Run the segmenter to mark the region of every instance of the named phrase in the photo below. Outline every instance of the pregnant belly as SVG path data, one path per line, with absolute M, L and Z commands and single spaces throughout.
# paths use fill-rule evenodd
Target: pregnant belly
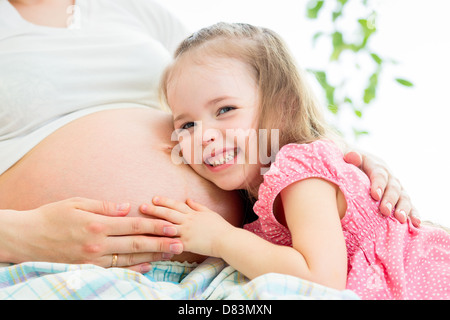
M 44 204 L 76 196 L 119 202 L 128 202 L 132 204 L 131 216 L 139 216 L 138 205 L 151 200 L 154 195 L 168 196 L 181 200 L 190 197 L 218 212 L 234 225 L 238 225 L 242 221 L 240 201 L 236 193 L 221 190 L 197 175 L 186 165 L 175 165 L 171 160 L 171 149 L 175 144 L 169 140 L 172 130 L 170 115 L 154 109 L 120 109 L 97 112 L 72 122 L 56 131 L 39 144 L 17 163 L 0 177 L 0 208 L 23 210 L 35 208 Z

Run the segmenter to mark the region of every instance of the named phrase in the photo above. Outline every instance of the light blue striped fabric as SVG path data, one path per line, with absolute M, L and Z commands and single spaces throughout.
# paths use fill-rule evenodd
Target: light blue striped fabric
M 96 299 L 108 300 L 115 299 L 189 299 L 195 300 L 216 299 L 359 299 L 354 293 L 348 290 L 339 291 L 293 277 L 279 274 L 268 274 L 250 281 L 234 269 L 226 264 L 221 259 L 209 258 L 197 266 L 185 264 L 165 262 L 152 263 L 152 271 L 144 275 L 124 269 L 118 268 L 106 269 L 92 265 L 76 265 L 39 262 L 31 262 L 8 266 L 0 268 L 0 299 L 75 299 L 79 300 Z

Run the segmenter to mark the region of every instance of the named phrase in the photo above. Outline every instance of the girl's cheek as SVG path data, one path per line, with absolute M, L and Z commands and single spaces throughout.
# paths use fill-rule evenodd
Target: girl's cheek
M 192 156 L 190 151 L 187 147 L 186 149 L 186 143 L 180 142 L 179 144 L 181 152 L 181 155 L 188 165 L 189 163 L 190 165 Z
M 187 164 L 195 164 L 198 159 L 196 159 L 194 151 L 196 149 L 193 144 L 193 140 L 188 137 L 184 136 L 181 140 L 179 144 L 180 145 L 181 153 L 183 158 Z

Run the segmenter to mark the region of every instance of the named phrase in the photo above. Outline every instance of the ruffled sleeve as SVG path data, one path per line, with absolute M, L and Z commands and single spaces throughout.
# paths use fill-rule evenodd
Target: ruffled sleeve
M 292 183 L 304 179 L 312 177 L 318 177 L 337 182 L 341 170 L 339 169 L 344 162 L 342 153 L 335 144 L 330 141 L 323 140 L 319 140 L 309 144 L 289 144 L 283 147 L 278 153 L 275 161 L 268 172 L 264 175 L 264 182 L 262 186 L 263 192 L 274 188 L 280 191 Z
M 353 184 L 353 181 L 361 179 L 360 170 L 353 166 L 346 163 L 343 159 L 343 154 L 339 148 L 331 141 L 327 140 L 318 140 L 309 144 L 289 144 L 281 148 L 270 168 L 264 176 L 264 180 L 259 189 L 258 200 L 255 204 L 254 211 L 260 218 L 251 224 L 245 226 L 245 228 L 274 243 L 285 245 L 291 245 L 291 239 L 289 230 L 278 222 L 273 213 L 273 204 L 278 194 L 285 188 L 291 184 L 298 181 L 310 178 L 321 178 L 329 181 L 339 186 L 346 197 L 351 197 L 352 193 L 360 191 L 351 189 L 358 183 Z

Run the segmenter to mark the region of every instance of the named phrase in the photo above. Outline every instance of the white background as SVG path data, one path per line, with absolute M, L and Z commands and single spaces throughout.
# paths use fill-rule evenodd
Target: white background
M 450 91 L 450 29 L 447 21 L 450 10 L 450 0 L 380 0 L 375 3 L 377 11 L 376 27 L 378 31 L 370 43 L 370 47 L 379 54 L 397 60 L 399 64 L 390 66 L 384 70 L 376 100 L 364 113 L 362 126 L 370 131 L 370 136 L 351 142 L 354 146 L 375 154 L 387 162 L 395 175 L 399 178 L 411 197 L 423 220 L 429 220 L 450 227 L 449 191 L 450 175 L 450 103 L 448 98 Z M 280 34 L 288 44 L 302 68 L 319 68 L 328 62 L 329 51 L 312 46 L 311 38 L 320 23 L 327 24 L 330 18 L 324 16 L 325 20 L 311 21 L 304 17 L 307 0 L 157 0 L 164 6 L 168 8 L 184 22 L 187 27 L 193 31 L 220 21 L 233 22 L 245 22 L 271 28 Z M 412 88 L 401 87 L 392 80 L 397 77 L 402 77 L 412 81 L 416 85 Z

